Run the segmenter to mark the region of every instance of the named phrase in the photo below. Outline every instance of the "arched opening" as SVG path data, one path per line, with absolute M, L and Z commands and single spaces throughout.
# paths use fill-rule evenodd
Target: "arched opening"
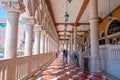
M 17 46 L 17 56 L 23 56 L 24 55 L 25 41 L 25 36 L 26 38 L 25 33 L 26 33 L 25 28 L 25 23 L 23 19 L 25 14 L 26 13 L 21 13 L 19 17 L 18 29 L 18 33 Z
M 7 13 L 1 6 L 0 9 L 0 58 L 3 58 L 4 54 L 5 40 L 5 36 L 7 23 Z
M 110 44 L 115 45 L 120 44 L 120 20 L 116 19 L 113 19 L 109 24 L 107 28 L 106 34 L 107 36 L 108 44 Z

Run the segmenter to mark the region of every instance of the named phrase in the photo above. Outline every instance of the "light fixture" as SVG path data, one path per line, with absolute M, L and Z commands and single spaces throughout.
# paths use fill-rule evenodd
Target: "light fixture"
M 67 22 L 69 18 L 69 15 L 66 11 L 65 13 L 65 22 Z
M 111 20 L 112 18 L 112 13 L 109 13 L 108 15 L 108 19 Z
M 64 31 L 64 42 L 65 44 L 66 36 L 67 24 L 66 22 L 69 20 L 68 7 L 68 1 L 70 4 L 72 0 L 66 0 L 66 9 L 65 14 L 65 18 Z
M 72 0 L 66 0 L 70 3 L 71 3 Z
M 109 1 L 109 14 L 107 15 L 109 20 L 109 22 L 112 18 L 112 14 L 110 10 L 110 0 Z

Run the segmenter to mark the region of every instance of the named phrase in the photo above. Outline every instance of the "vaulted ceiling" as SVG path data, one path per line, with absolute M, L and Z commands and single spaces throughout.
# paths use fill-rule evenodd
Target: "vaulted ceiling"
M 82 35 L 87 31 L 89 30 L 89 11 L 90 7 L 89 4 L 89 0 L 72 0 L 70 4 L 68 2 L 68 7 L 69 19 L 67 23 L 68 24 L 67 28 L 67 32 L 66 34 L 68 39 L 69 37 L 71 32 L 73 32 L 73 27 L 77 27 L 77 35 Z M 60 39 L 64 39 L 63 34 L 64 36 L 64 28 L 65 18 L 66 4 L 66 0 L 46 0 L 47 5 L 51 16 L 54 23 Z M 120 6 L 120 0 L 98 0 L 98 15 L 103 18 L 104 18 L 109 12 L 114 10 L 115 9 L 119 6 Z M 110 5 L 109 3 L 110 1 Z M 109 10 L 110 8 L 110 11 Z

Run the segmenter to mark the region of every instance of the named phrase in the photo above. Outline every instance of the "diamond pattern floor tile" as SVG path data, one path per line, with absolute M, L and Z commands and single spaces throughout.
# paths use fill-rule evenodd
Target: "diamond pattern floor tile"
M 83 70 L 78 67 L 71 65 L 68 64 L 64 65 L 62 63 L 62 56 L 60 55 L 59 54 L 58 58 L 55 59 L 52 64 L 48 65 L 50 66 L 46 68 L 45 71 L 42 72 L 38 79 L 35 80 L 110 80 L 105 76 L 104 76 L 100 73 L 93 73 L 95 74 L 87 72 L 83 72 Z

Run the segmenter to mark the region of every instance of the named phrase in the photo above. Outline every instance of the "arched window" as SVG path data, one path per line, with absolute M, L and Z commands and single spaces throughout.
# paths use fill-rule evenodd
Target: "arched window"
M 114 34 L 115 33 L 120 32 L 120 21 L 118 20 L 113 20 L 110 24 L 108 28 L 108 35 Z
M 116 19 L 112 19 L 112 20 L 108 25 L 106 32 L 106 33 L 108 40 L 109 45 L 110 44 L 117 45 L 115 44 L 120 44 L 120 20 L 119 20 L 115 18 Z

